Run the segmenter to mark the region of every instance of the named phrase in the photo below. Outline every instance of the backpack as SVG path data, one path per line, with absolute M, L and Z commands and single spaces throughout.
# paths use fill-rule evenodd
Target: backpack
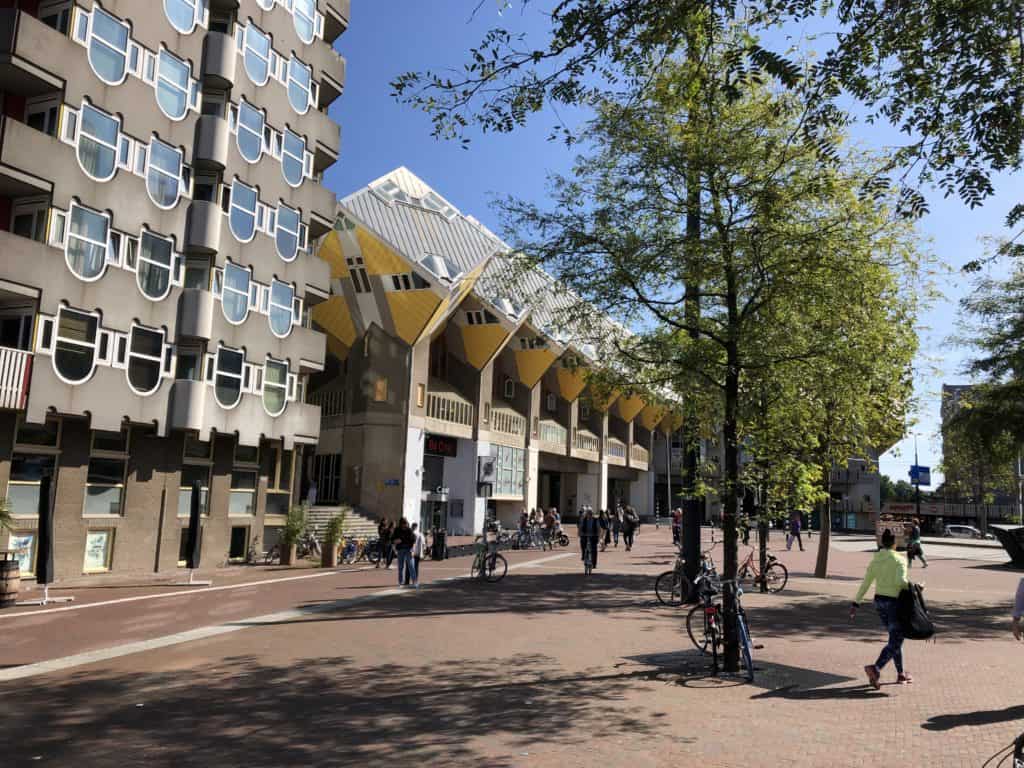
M 908 639 L 915 640 L 926 640 L 932 638 L 935 633 L 935 628 L 930 618 L 920 585 L 911 583 L 907 588 L 901 592 L 898 601 L 899 619 L 904 636 Z

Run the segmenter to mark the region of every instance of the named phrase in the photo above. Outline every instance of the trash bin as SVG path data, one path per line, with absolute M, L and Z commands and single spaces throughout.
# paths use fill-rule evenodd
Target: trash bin
M 438 528 L 434 528 L 432 536 L 432 552 L 431 554 L 432 560 L 437 561 L 445 559 L 446 555 L 446 532 Z

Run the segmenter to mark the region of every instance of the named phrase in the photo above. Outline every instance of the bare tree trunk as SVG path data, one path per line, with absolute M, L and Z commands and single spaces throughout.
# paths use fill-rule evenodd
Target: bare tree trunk
M 830 502 L 831 496 L 830 467 L 824 467 L 824 473 L 826 490 L 829 494 L 829 499 L 823 502 L 820 517 L 820 527 L 815 572 L 815 578 L 827 578 L 829 550 L 831 531 L 831 517 Z

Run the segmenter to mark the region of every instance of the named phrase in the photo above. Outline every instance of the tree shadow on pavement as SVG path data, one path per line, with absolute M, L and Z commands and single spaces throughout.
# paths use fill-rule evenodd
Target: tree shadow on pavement
M 66 679 L 41 678 L 5 693 L 5 716 L 0 721 L 0 742 L 15 766 L 36 761 L 52 765 L 124 766 L 137 764 L 186 766 L 355 765 L 485 765 L 496 768 L 521 764 L 520 750 L 537 747 L 544 734 L 597 733 L 643 736 L 661 727 L 656 713 L 618 709 L 627 688 L 644 683 L 645 671 L 586 670 L 566 674 L 549 656 L 517 657 L 515 665 L 501 658 L 447 661 L 443 666 L 390 664 L 385 667 L 354 666 L 346 657 L 314 658 L 281 667 L 263 663 L 250 656 L 231 657 L 191 669 L 147 674 L 111 674 L 101 669 L 78 673 Z M 480 737 L 498 755 L 479 752 Z
M 926 722 L 922 724 L 922 728 L 933 731 L 945 731 L 964 726 L 982 726 L 1024 719 L 1024 704 L 1008 708 L 942 715 L 932 717 Z

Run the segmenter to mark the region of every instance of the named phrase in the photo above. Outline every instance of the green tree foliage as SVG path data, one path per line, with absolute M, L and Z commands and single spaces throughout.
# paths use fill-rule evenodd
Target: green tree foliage
M 880 475 L 880 500 L 882 504 L 889 502 L 900 502 L 904 503 L 914 501 L 915 497 L 915 489 L 908 481 L 900 479 L 895 482 L 885 474 Z
M 840 163 L 822 163 L 819 146 L 799 130 L 805 112 L 798 99 L 759 85 L 757 72 L 739 84 L 733 81 L 725 44 L 700 61 L 663 61 L 646 73 L 648 87 L 623 98 L 603 100 L 584 137 L 593 152 L 577 159 L 572 177 L 551 177 L 552 209 L 510 199 L 501 205 L 509 236 L 526 257 L 552 271 L 561 285 L 588 302 L 573 309 L 573 323 L 600 332 L 605 314 L 622 323 L 602 340 L 614 350 L 608 375 L 629 386 L 685 392 L 687 415 L 706 435 L 720 432 L 724 459 L 716 490 L 723 500 L 725 541 L 724 576 L 731 579 L 737 566 L 736 511 L 743 482 L 740 452 L 756 454 L 783 486 L 811 503 L 827 491 L 831 465 L 902 432 L 908 395 L 908 369 L 917 344 L 912 329 L 916 305 L 906 285 L 917 267 L 913 231 L 894 211 L 889 194 L 865 198 L 858 192 L 878 168 L 875 160 L 847 150 Z M 734 609 L 726 600 L 727 664 L 737 664 Z M 697 238 L 687 224 L 693 216 L 700 220 Z M 689 311 L 685 297 L 696 300 L 700 312 Z M 842 136 L 829 137 L 839 147 Z
M 871 120 L 887 120 L 909 138 L 890 164 L 903 180 L 933 181 L 974 207 L 992 192 L 991 173 L 1020 167 L 1024 137 L 1024 4 L 1007 0 L 919 0 L 881 3 L 876 0 L 755 0 L 553 0 L 543 8 L 550 11 L 550 34 L 537 42 L 506 26 L 491 29 L 460 69 L 403 73 L 392 83 L 397 98 L 430 114 L 437 137 L 466 139 L 466 128 L 511 132 L 546 105 L 594 104 L 614 92 L 628 92 L 636 80 L 639 64 L 680 54 L 688 44 L 687 27 L 696 15 L 704 15 L 717 39 L 728 40 L 727 62 L 735 85 L 752 71 L 799 92 L 813 107 L 800 128 L 818 141 L 823 155 L 836 157 L 829 131 L 846 120 L 837 103 L 849 93 L 867 107 Z M 806 20 L 820 16 L 838 33 L 821 38 L 827 48 L 811 67 L 793 59 L 789 52 L 763 45 L 758 35 L 790 25 L 802 31 Z M 914 212 L 923 212 L 926 203 L 911 184 L 903 188 L 901 205 Z M 752 34 L 731 38 L 723 31 L 740 18 Z M 498 7 L 538 8 L 538 0 L 500 0 Z

